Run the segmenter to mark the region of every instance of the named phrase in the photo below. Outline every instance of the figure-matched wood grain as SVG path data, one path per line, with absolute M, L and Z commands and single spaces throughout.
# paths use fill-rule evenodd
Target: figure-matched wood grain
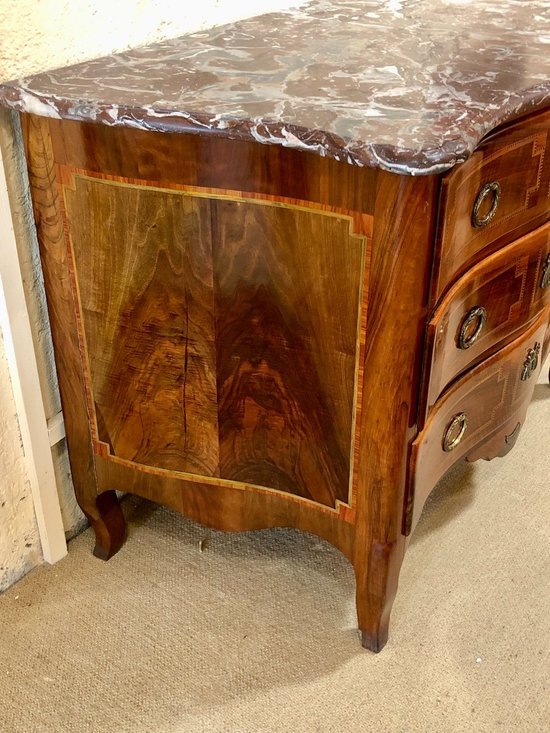
M 426 411 L 428 412 L 444 389 L 455 377 L 482 360 L 529 323 L 550 300 L 550 285 L 545 285 L 544 275 L 550 253 L 550 224 L 546 224 L 534 232 L 501 249 L 471 269 L 448 291 L 428 325 L 426 356 L 426 378 L 429 382 Z M 462 325 L 470 312 L 477 307 L 484 308 L 486 319 L 475 342 L 466 349 L 459 347 L 459 336 Z M 476 328 L 479 324 L 476 319 L 472 328 Z M 423 413 L 420 418 L 423 425 Z
M 436 404 L 425 426 L 413 443 L 410 472 L 410 495 L 414 497 L 414 506 L 409 506 L 408 531 L 412 531 L 421 513 L 422 508 L 430 492 L 444 473 L 461 458 L 470 455 L 472 460 L 482 457 L 494 457 L 500 450 L 492 454 L 484 445 L 506 424 L 522 424 L 546 353 L 543 347 L 550 322 L 550 309 L 546 308 L 525 332 L 498 352 L 471 370 L 448 390 Z M 467 423 L 463 438 L 454 449 L 445 452 L 443 444 L 445 433 L 454 417 L 464 413 Z M 537 366 L 527 379 L 522 380 L 522 371 L 530 349 L 538 349 Z
M 95 432 L 115 456 L 153 467 L 228 479 L 296 494 L 334 508 L 336 501 L 349 502 L 354 418 L 354 393 L 359 347 L 360 310 L 365 238 L 350 235 L 350 219 L 302 208 L 240 200 L 227 201 L 76 175 L 63 190 L 79 288 L 75 296 L 81 305 Z
M 436 246 L 436 265 L 432 286 L 432 294 L 435 300 L 455 278 L 480 259 L 546 221 L 550 216 L 550 112 L 548 110 L 515 123 L 487 139 L 469 159 L 442 178 L 440 225 Z M 484 185 L 496 181 L 501 189 L 500 200 L 493 219 L 485 226 L 476 229 L 472 224 L 472 212 L 476 198 Z M 489 196 L 480 213 L 485 216 L 493 198 Z

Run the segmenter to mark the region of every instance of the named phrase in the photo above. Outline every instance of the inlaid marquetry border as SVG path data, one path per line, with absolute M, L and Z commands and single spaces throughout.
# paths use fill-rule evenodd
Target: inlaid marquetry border
M 474 231 L 469 239 L 468 243 L 486 235 L 487 231 L 497 227 L 501 227 L 504 223 L 521 213 L 529 209 L 530 197 L 540 189 L 545 159 L 547 130 L 539 132 L 499 148 L 482 160 L 478 166 L 473 167 L 461 181 L 459 185 L 454 187 L 449 203 L 448 210 L 453 211 L 456 206 L 456 201 L 463 193 L 464 187 L 468 185 L 472 177 L 478 176 L 480 171 L 490 163 L 520 148 L 532 145 L 531 158 L 540 157 L 534 185 L 525 188 L 525 195 L 522 206 L 518 200 L 518 205 L 505 216 L 498 216 L 491 222 L 481 229 Z
M 131 468 L 140 472 L 184 480 L 200 484 L 221 486 L 241 491 L 248 490 L 256 492 L 279 495 L 288 500 L 312 506 L 323 512 L 334 514 L 345 521 L 353 523 L 355 518 L 359 455 L 363 377 L 365 364 L 365 346 L 369 288 L 368 290 L 373 222 L 373 216 L 323 204 L 288 197 L 226 189 L 154 182 L 143 179 L 121 177 L 60 164 L 56 164 L 56 170 L 71 283 L 76 305 L 75 310 L 85 386 L 88 415 L 94 453 L 109 461 Z M 232 201 L 311 212 L 348 221 L 349 239 L 356 240 L 361 248 L 361 282 L 358 303 L 352 418 L 350 449 L 350 472 L 347 503 L 336 498 L 334 507 L 281 490 L 253 484 L 169 469 L 139 463 L 111 454 L 109 445 L 100 440 L 92 388 L 90 362 L 83 321 L 82 310 L 73 243 L 69 226 L 65 196 L 65 190 L 70 189 L 76 191 L 77 178 L 108 183 L 140 189 L 145 188 L 173 194 L 177 192 L 190 197 Z

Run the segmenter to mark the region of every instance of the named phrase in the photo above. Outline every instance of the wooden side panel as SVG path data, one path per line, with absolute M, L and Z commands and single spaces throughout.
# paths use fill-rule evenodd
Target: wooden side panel
M 139 463 L 168 469 L 216 475 L 218 458 L 210 207 L 208 200 L 185 197 L 181 194 L 75 176 L 73 187 L 65 187 L 65 199 L 75 263 L 85 337 L 97 438 L 110 446 L 112 454 Z
M 334 507 L 336 499 L 348 503 L 350 481 L 357 357 L 359 352 L 359 308 L 363 276 L 364 238 L 350 235 L 350 219 L 300 209 L 232 201 L 214 201 L 217 360 L 220 444 L 220 476 L 285 491 Z
M 97 453 L 162 470 L 209 477 L 286 492 L 332 508 L 350 503 L 354 459 L 355 403 L 362 345 L 366 238 L 352 234 L 352 218 L 295 205 L 152 187 L 149 183 L 85 175 L 59 165 L 74 274 L 91 424 Z

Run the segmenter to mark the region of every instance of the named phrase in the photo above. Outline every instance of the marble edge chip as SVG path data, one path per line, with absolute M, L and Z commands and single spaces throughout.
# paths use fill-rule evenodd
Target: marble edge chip
M 550 80 L 520 92 L 513 92 L 514 100 L 497 109 L 492 104 L 490 111 L 478 108 L 468 121 L 467 129 L 457 128 L 439 144 L 414 149 L 392 144 L 343 138 L 332 132 L 277 120 L 226 117 L 223 112 L 215 115 L 182 109 L 164 109 L 147 106 L 114 104 L 39 93 L 26 88 L 25 80 L 0 83 L 0 105 L 15 111 L 55 119 L 61 119 L 169 133 L 215 135 L 235 140 L 254 141 L 263 144 L 279 145 L 308 152 L 360 167 L 370 167 L 410 176 L 439 174 L 466 160 L 474 152 L 481 140 L 498 127 L 550 105 Z

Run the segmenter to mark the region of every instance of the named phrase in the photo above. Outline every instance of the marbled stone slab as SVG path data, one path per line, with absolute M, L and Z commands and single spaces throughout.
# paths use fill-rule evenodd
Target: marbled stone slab
M 0 103 L 16 110 L 48 116 L 163 131 L 215 134 L 302 149 L 357 165 L 368 165 L 411 175 L 442 172 L 468 157 L 485 134 L 504 122 L 550 104 L 550 4 L 548 0 L 314 0 L 294 9 L 262 16 L 0 85 Z

